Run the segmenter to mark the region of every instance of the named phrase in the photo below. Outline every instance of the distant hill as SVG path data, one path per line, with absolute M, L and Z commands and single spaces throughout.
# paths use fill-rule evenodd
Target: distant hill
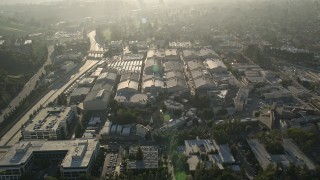
M 27 23 L 25 24 L 14 19 L 12 19 L 0 16 L 0 36 L 11 35 L 23 36 L 25 35 L 37 33 L 41 32 L 41 29 L 37 28 L 36 27 L 36 26 L 30 23 Z

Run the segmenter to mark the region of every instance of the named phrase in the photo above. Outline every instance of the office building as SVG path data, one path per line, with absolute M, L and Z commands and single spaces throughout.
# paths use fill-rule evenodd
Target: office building
M 53 140 L 64 139 L 68 134 L 68 124 L 71 124 L 71 122 L 76 116 L 76 112 L 74 108 L 68 107 L 46 107 L 48 108 L 44 108 L 30 120 L 25 124 L 23 126 L 21 130 L 22 135 L 24 139 L 46 139 Z
M 143 153 L 143 158 L 142 160 L 132 161 L 128 161 L 127 165 L 127 169 L 132 170 L 151 169 L 157 169 L 159 165 L 158 164 L 159 159 L 158 154 L 158 148 L 154 146 L 142 146 L 140 147 Z M 136 155 L 138 150 L 138 147 L 130 147 L 129 152 L 130 155 Z
M 76 180 L 82 175 L 86 175 L 90 173 L 92 169 L 93 164 L 98 154 L 99 148 L 99 142 L 93 139 L 87 139 L 85 140 L 79 139 L 75 140 L 55 141 L 38 140 L 36 141 L 21 141 L 16 144 L 8 150 L 6 154 L 0 159 L 0 180 L 4 180 L 8 179 L 17 180 L 21 178 L 25 174 L 31 171 L 33 166 L 34 161 L 38 160 L 42 160 L 46 161 L 51 160 L 61 160 L 60 170 L 61 176 L 67 179 Z
M 204 139 L 205 140 L 197 139 L 195 140 L 185 140 L 185 155 L 187 158 L 187 162 L 190 171 L 195 171 L 198 163 L 203 161 L 207 161 L 205 163 L 209 162 L 209 164 L 216 164 L 219 168 L 220 169 L 224 169 L 225 166 L 228 166 L 233 167 L 235 164 L 235 160 L 227 144 L 218 145 L 214 140 Z M 200 155 L 206 155 L 208 156 L 208 160 L 203 160 Z
M 243 111 L 244 109 L 245 104 L 247 104 L 248 97 L 249 93 L 249 89 L 244 87 L 241 87 L 238 92 L 235 98 L 234 99 L 235 110 L 238 111 Z
M 91 91 L 86 97 L 83 103 L 84 110 L 89 111 L 93 111 L 106 110 L 109 104 L 112 92 L 111 94 L 111 92 L 104 89 L 100 89 L 102 90 Z

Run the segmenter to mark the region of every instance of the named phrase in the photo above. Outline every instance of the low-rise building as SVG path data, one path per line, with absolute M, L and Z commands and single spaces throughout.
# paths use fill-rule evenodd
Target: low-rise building
M 147 59 L 154 58 L 157 60 L 163 60 L 165 57 L 165 51 L 161 50 L 156 50 L 152 49 L 154 50 L 149 50 L 147 53 Z
M 204 62 L 205 65 L 208 70 L 212 73 L 220 73 L 227 72 L 227 68 L 226 66 L 221 60 L 217 59 L 206 59 Z
M 83 78 L 80 82 L 79 80 L 78 86 L 81 87 L 92 87 L 95 81 L 95 78 L 90 77 L 88 78 Z
M 169 111 L 176 111 L 178 110 L 183 111 L 184 109 L 184 105 L 178 102 L 171 100 L 167 99 L 169 100 L 165 100 L 164 103 L 164 104 Z
M 205 68 L 205 67 L 202 61 L 198 60 L 191 60 L 193 61 L 188 61 L 187 64 L 189 71 L 192 71 L 200 69 L 200 70 L 204 70 Z
M 72 120 L 76 117 L 76 112 L 74 108 L 68 107 L 46 107 L 48 108 L 44 108 L 30 120 L 25 124 L 23 126 L 21 130 L 22 136 L 25 139 L 46 139 L 53 140 L 64 139 L 68 134 L 68 124 L 71 124 Z
M 122 82 L 121 81 L 118 85 L 117 92 L 117 94 L 122 94 L 126 95 L 131 94 L 138 93 L 139 89 L 139 83 L 135 81 L 127 80 Z
M 161 130 L 174 130 L 181 127 L 186 124 L 186 118 L 182 117 L 178 119 L 173 119 L 169 120 L 170 121 L 166 123 L 163 125 L 164 126 L 159 129 Z
M 172 41 L 174 42 L 169 42 L 169 46 L 172 48 L 183 49 L 188 49 L 192 47 L 192 43 L 190 41 L 180 42 Z
M 170 93 L 181 92 L 187 92 L 189 90 L 185 79 L 177 78 L 171 78 L 167 80 L 166 80 L 164 84 L 164 87 L 166 91 Z
M 170 80 L 168 79 L 176 78 L 185 79 L 185 78 L 184 74 L 182 70 L 176 70 L 174 71 L 170 71 L 166 72 L 164 76 L 163 76 L 165 80 Z
M 169 62 L 165 62 L 163 65 L 163 66 L 165 72 L 174 71 L 179 71 L 183 70 L 183 67 L 181 62 L 179 61 L 167 61 Z
M 97 83 L 109 84 L 113 84 L 117 83 L 118 79 L 119 81 L 119 75 L 118 77 L 117 73 L 113 72 L 106 71 L 108 72 L 102 72 L 98 77 L 96 81 L 97 81 Z
M 70 96 L 70 104 L 77 104 L 83 101 L 87 95 L 90 91 L 91 88 L 89 87 L 78 87 L 76 88 L 72 91 L 72 92 Z
M 122 130 L 121 135 L 124 136 L 130 136 L 131 131 L 131 127 L 124 127 Z
M 148 79 L 150 80 L 145 80 L 143 83 L 142 89 L 144 93 L 148 93 L 157 94 L 160 92 L 163 92 L 164 86 L 164 82 L 160 79 Z
M 121 125 L 117 125 L 116 133 L 119 135 L 121 135 L 123 128 L 123 126 Z
M 199 69 L 201 68 L 190 71 L 191 77 L 194 79 L 196 79 L 200 77 L 205 77 L 212 78 L 212 77 L 208 71 L 204 69 Z
M 234 99 L 235 110 L 238 111 L 243 111 L 244 109 L 245 104 L 247 104 L 248 97 L 249 93 L 250 90 L 248 88 L 242 87 L 241 87 L 238 92 L 235 98 Z
M 187 162 L 189 166 L 189 170 L 191 171 L 195 171 L 198 163 L 201 162 L 211 162 L 207 164 L 211 164 L 213 163 L 217 165 L 220 169 L 224 169 L 224 166 L 228 166 L 233 167 L 235 164 L 235 160 L 229 149 L 228 145 L 225 144 L 219 145 L 213 140 L 206 139 L 202 140 L 201 139 L 198 139 L 194 140 L 185 140 L 185 151 L 184 153 L 187 158 Z M 208 157 L 208 160 L 202 159 L 200 155 L 204 155 Z
M 162 65 L 161 60 L 154 58 L 149 58 L 151 59 L 146 59 L 144 69 L 144 73 L 145 75 L 162 74 Z
M 103 68 L 97 68 L 90 76 L 90 77 L 95 78 L 95 79 L 99 77 L 103 70 Z
M 111 128 L 110 132 L 112 133 L 110 134 L 116 134 L 117 129 L 117 125 L 112 125 Z
M 140 73 L 133 72 L 130 72 L 122 74 L 121 79 L 120 77 L 120 82 L 126 81 L 128 80 L 138 82 L 140 81 Z
M 95 160 L 98 154 L 99 150 L 99 142 L 93 139 L 89 139 L 83 140 L 77 139 L 79 140 L 53 141 L 38 140 L 36 141 L 21 141 L 17 143 L 12 147 L 8 151 L 4 156 L 0 158 L 0 179 L 19 179 L 25 174 L 31 171 L 33 164 L 35 160 L 62 160 L 60 168 L 61 176 L 67 179 L 75 180 L 80 178 L 81 175 L 86 175 L 90 174 Z
M 303 97 L 308 95 L 309 94 L 307 90 L 300 88 L 298 88 L 294 86 L 288 86 L 288 88 L 287 86 L 288 90 L 292 92 L 292 94 L 298 97 Z
M 196 59 L 200 59 L 201 57 L 200 53 L 199 52 L 199 51 L 189 49 L 185 49 L 184 51 L 183 49 L 183 57 L 184 61 L 188 61 Z
M 274 99 L 287 97 L 291 97 L 292 95 L 292 93 L 286 89 L 281 86 L 266 86 L 268 87 L 264 87 L 256 89 L 256 92 L 260 93 L 265 99 Z
M 243 77 L 242 81 L 245 86 L 248 86 L 252 87 L 257 84 L 261 84 L 265 83 L 265 78 L 261 77 Z
M 84 110 L 89 111 L 93 111 L 106 110 L 109 104 L 112 92 L 111 94 L 111 92 L 104 89 L 100 89 L 102 90 L 92 91 L 86 96 L 86 97 L 83 103 Z
M 144 54 L 126 54 L 122 55 L 122 60 L 125 61 L 141 60 L 143 60 L 144 56 Z
M 190 49 L 183 50 L 184 60 L 187 61 L 193 60 L 195 59 L 199 59 L 203 60 L 209 58 L 217 58 L 218 60 L 219 56 L 211 49 L 207 48 L 203 48 L 201 49 L 194 49 L 190 50 Z
M 150 129 L 140 124 L 137 124 L 136 127 L 136 135 L 142 138 L 145 138 L 147 134 L 150 130 Z
M 258 71 L 263 71 L 263 69 L 259 66 L 255 64 L 238 63 L 233 63 L 232 66 L 232 68 L 240 72 L 244 72 L 253 70 Z
M 141 149 L 143 153 L 143 159 L 141 160 L 132 161 L 128 161 L 127 165 L 127 169 L 132 170 L 151 169 L 157 169 L 159 165 L 158 163 L 159 161 L 158 148 L 154 146 L 140 146 Z M 129 155 L 135 156 L 137 153 L 139 147 L 130 147 L 129 151 Z
M 105 90 L 111 92 L 113 92 L 114 88 L 114 84 L 110 84 L 101 82 L 96 83 L 91 89 L 91 93 L 93 91 Z
M 105 136 L 109 136 L 110 134 L 111 129 L 112 125 L 112 122 L 110 121 L 106 121 L 100 132 L 101 139 L 102 138 Z
M 283 143 L 284 153 L 282 154 L 276 155 L 272 155 L 268 153 L 263 144 L 260 143 L 258 139 L 249 139 L 247 141 L 253 152 L 260 165 L 264 170 L 267 169 L 268 165 L 271 164 L 277 165 L 275 164 L 280 163 L 285 166 L 289 166 L 291 162 L 292 163 L 297 166 L 302 167 L 307 165 L 308 169 L 313 170 L 316 168 L 314 164 L 295 144 L 292 139 L 283 139 Z
M 215 88 L 216 86 L 212 78 L 207 76 L 201 76 L 195 79 L 193 79 L 195 87 L 194 86 L 196 94 L 203 93 L 205 93 L 209 90 L 211 90 Z
M 148 97 L 146 94 L 135 94 L 131 96 L 129 101 L 131 106 L 136 107 L 145 107 L 147 103 L 149 98 Z
M 118 74 L 123 74 L 129 72 L 134 72 L 141 73 L 142 71 L 143 60 L 127 60 L 125 61 L 118 58 L 114 60 L 109 63 L 108 64 L 107 68 L 111 70 L 117 70 Z
M 176 49 L 168 49 L 166 50 L 165 51 L 165 55 L 164 60 L 165 62 L 170 61 L 180 61 L 180 57 Z
M 140 94 L 133 94 L 128 96 L 120 95 L 116 95 L 114 99 L 119 103 L 121 103 L 127 106 L 132 107 L 145 107 L 147 103 L 149 98 L 148 97 L 146 94 L 142 94 L 138 93 Z

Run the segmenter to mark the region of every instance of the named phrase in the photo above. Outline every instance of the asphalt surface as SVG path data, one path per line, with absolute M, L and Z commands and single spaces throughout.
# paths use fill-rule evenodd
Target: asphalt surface
M 70 79 L 67 79 L 52 86 L 50 91 L 39 101 L 20 119 L 18 123 L 17 123 L 12 127 L 10 131 L 9 131 L 2 137 L 0 142 L 0 146 L 11 146 L 18 142 L 20 137 L 21 137 L 20 129 L 22 124 L 26 123 L 29 118 L 30 113 L 31 114 L 38 109 L 41 105 L 45 106 L 47 105 L 54 100 L 75 81 L 83 74 L 87 71 L 99 61 L 95 60 L 87 60 L 86 62 L 75 75 L 71 76 Z
M 11 146 L 18 142 L 20 137 L 21 137 L 21 130 L 20 132 L 21 125 L 25 123 L 29 119 L 29 115 L 31 114 L 38 109 L 41 105 L 44 106 L 53 101 L 62 93 L 73 83 L 83 74 L 96 64 L 98 63 L 98 60 L 86 60 L 86 61 L 83 66 L 79 69 L 74 70 L 72 71 L 73 75 L 65 77 L 60 82 L 56 83 L 49 87 L 50 91 L 33 106 L 5 135 L 1 138 L 0 142 L 0 146 Z M 91 47 L 90 50 L 95 51 L 100 51 L 99 47 L 94 39 L 95 33 L 95 31 L 88 33 L 88 37 L 90 38 Z M 30 87 L 31 89 L 31 85 L 30 83 Z M 42 74 L 41 72 L 40 75 Z
M 102 47 L 97 43 L 95 39 L 96 33 L 96 31 L 92 31 L 88 34 L 88 38 L 89 36 L 91 46 L 90 47 L 90 51 L 104 51 L 103 47 Z

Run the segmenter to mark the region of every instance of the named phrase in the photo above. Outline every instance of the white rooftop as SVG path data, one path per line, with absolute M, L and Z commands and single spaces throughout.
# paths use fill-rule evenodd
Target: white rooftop
M 24 130 L 27 131 L 46 131 L 57 130 L 60 124 L 66 117 L 70 115 L 69 113 L 71 113 L 71 107 L 46 107 L 48 108 L 43 108 L 30 122 L 30 123 L 25 125 Z
M 41 153 L 46 152 L 61 151 L 67 153 L 63 160 L 61 164 L 63 168 L 87 167 L 89 163 L 94 151 L 97 147 L 98 141 L 92 139 L 84 140 L 77 140 L 53 141 L 38 140 L 36 141 L 21 141 L 14 145 L 0 160 L 0 166 L 9 166 L 20 165 L 26 163 L 29 158 L 31 158 L 34 153 L 41 152 Z

